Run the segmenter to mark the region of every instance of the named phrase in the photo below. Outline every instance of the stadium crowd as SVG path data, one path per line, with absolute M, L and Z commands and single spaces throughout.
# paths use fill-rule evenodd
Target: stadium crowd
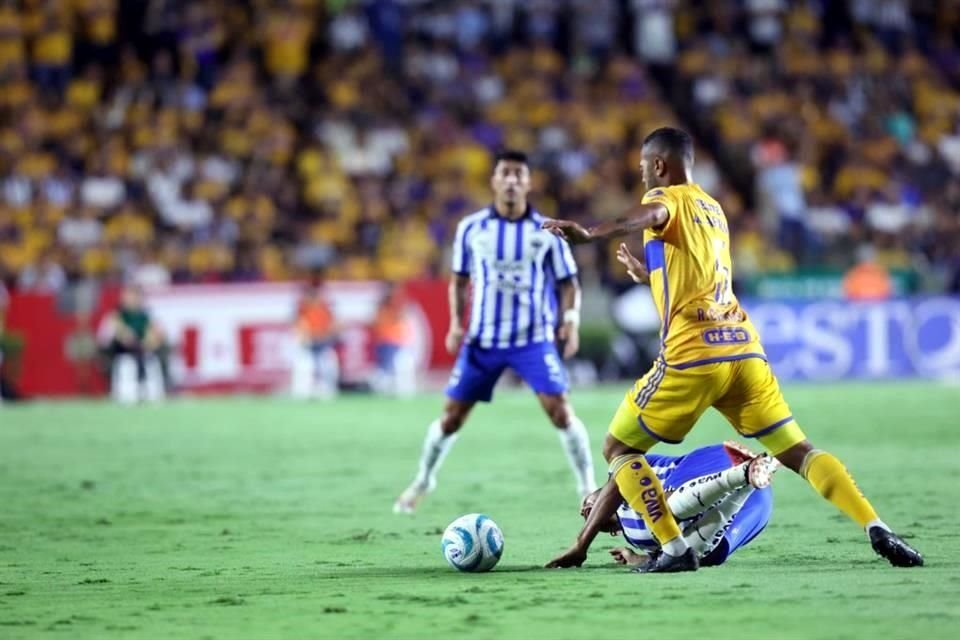
M 746 0 L 717 3 L 670 0 L 327 1 L 317 0 L 0 0 L 0 275 L 16 290 L 60 291 L 68 282 L 131 279 L 141 284 L 282 279 L 322 270 L 328 278 L 398 280 L 445 271 L 446 252 L 456 220 L 488 202 L 491 150 L 504 146 L 526 149 L 534 162 L 535 204 L 545 214 L 591 220 L 617 214 L 640 196 L 637 149 L 646 131 L 677 122 L 695 132 L 700 144 L 695 179 L 722 202 L 735 232 L 735 260 L 741 275 L 788 271 L 807 264 L 847 268 L 861 260 L 920 271 L 930 289 L 960 291 L 960 9 L 949 1 L 861 0 Z M 611 250 L 589 248 L 577 254 L 587 277 L 620 278 Z

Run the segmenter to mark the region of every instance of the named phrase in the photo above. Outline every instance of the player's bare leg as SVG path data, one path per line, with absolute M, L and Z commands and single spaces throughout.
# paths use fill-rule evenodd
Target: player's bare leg
M 463 402 L 448 397 L 441 418 L 432 422 L 429 426 L 425 437 L 417 474 L 413 481 L 396 500 L 393 507 L 394 513 L 412 513 L 421 499 L 435 488 L 437 471 L 456 440 L 456 435 L 474 406 L 475 402 Z
M 874 551 L 894 566 L 902 567 L 923 566 L 923 556 L 891 530 L 878 516 L 871 504 L 863 495 L 844 465 L 833 455 L 815 448 L 807 439 L 776 455 L 782 464 L 791 469 L 808 481 L 818 493 L 836 506 L 846 515 L 863 527 L 869 538 Z
M 539 393 L 537 397 L 553 425 L 557 428 L 561 443 L 575 477 L 577 486 L 577 491 L 581 498 L 595 491 L 597 487 L 596 483 L 588 433 L 583 423 L 575 414 L 565 394 L 554 395 Z

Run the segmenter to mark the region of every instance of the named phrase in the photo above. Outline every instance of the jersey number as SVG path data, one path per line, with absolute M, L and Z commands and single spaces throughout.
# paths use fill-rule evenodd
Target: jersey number
M 714 300 L 719 304 L 726 305 L 731 303 L 731 270 L 729 266 L 725 265 L 723 260 L 726 244 L 724 240 L 720 239 L 713 239 L 713 245 L 715 260 L 715 277 Z
M 552 381 L 560 383 L 563 381 L 563 371 L 561 363 L 557 356 L 552 353 L 548 353 L 544 355 L 544 362 L 547 368 L 548 378 Z

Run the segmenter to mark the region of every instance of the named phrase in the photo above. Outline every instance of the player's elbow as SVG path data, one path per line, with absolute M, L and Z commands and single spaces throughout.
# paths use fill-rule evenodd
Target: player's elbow
M 563 294 L 570 293 L 575 294 L 579 293 L 581 288 L 577 276 L 573 275 L 563 280 L 558 283 L 558 287 L 562 295 Z
M 669 211 L 665 206 L 659 205 L 650 210 L 650 227 L 655 228 L 659 228 L 666 224 L 669 218 Z

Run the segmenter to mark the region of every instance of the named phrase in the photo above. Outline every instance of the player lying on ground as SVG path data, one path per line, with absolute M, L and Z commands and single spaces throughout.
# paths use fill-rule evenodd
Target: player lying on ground
M 668 506 L 681 527 L 683 537 L 700 559 L 701 566 L 716 566 L 724 563 L 734 551 L 750 543 L 766 526 L 772 513 L 773 497 L 769 484 L 780 463 L 766 454 L 757 455 L 736 442 L 698 448 L 680 457 L 651 455 L 647 459 L 664 487 Z M 646 527 L 641 516 L 626 503 L 622 501 L 616 514 L 605 521 L 594 521 L 598 530 L 616 535 L 622 533 L 626 541 L 641 553 L 629 548 L 612 549 L 610 553 L 618 563 L 640 567 L 644 566 L 660 553 L 660 546 Z M 581 514 L 588 522 L 599 491 L 584 498 Z
M 582 422 L 576 417 L 567 397 L 567 376 L 555 343 L 556 318 L 551 300 L 557 297 L 560 322 L 556 332 L 565 359 L 573 356 L 578 348 L 580 289 L 577 280 L 577 268 L 568 243 L 541 228 L 546 219 L 527 202 L 531 177 L 525 154 L 509 151 L 498 154 L 491 182 L 495 201 L 488 207 L 465 218 L 457 227 L 453 249 L 453 275 L 450 287 L 450 326 L 445 345 L 450 353 L 460 351 L 446 390 L 447 400 L 441 416 L 428 426 L 416 478 L 394 503 L 394 512 L 411 513 L 421 498 L 435 488 L 437 470 L 454 443 L 456 435 L 477 402 L 490 402 L 495 384 L 506 368 L 511 368 L 533 389 L 550 421 L 554 425 L 575 476 L 578 493 L 582 497 L 596 488 L 588 434 Z M 465 319 L 468 291 L 473 285 L 470 317 Z
M 698 559 L 666 505 L 662 487 L 643 455 L 659 442 L 680 443 L 706 409 L 711 406 L 719 410 L 742 436 L 759 440 L 782 463 L 806 479 L 817 492 L 865 530 L 874 551 L 896 566 L 922 566 L 922 556 L 888 528 L 861 492 L 838 458 L 812 445 L 795 420 L 768 364 L 756 330 L 730 287 L 733 279 L 727 219 L 720 205 L 691 180 L 694 147 L 689 135 L 679 129 L 663 128 L 650 133 L 641 149 L 641 169 L 647 192 L 640 204 L 623 217 L 587 229 L 572 221 L 547 221 L 543 227 L 574 244 L 643 232 L 645 262 L 643 266 L 622 246 L 622 257 L 631 269 L 644 268 L 661 320 L 661 351 L 652 369 L 627 394 L 611 422 L 604 445 L 610 476 L 593 509 L 607 519 L 615 512 L 621 495 L 643 518 L 665 551 L 645 571 L 684 571 L 698 568 Z M 557 566 L 579 566 L 595 533 L 586 527 L 571 548 L 552 562 Z

